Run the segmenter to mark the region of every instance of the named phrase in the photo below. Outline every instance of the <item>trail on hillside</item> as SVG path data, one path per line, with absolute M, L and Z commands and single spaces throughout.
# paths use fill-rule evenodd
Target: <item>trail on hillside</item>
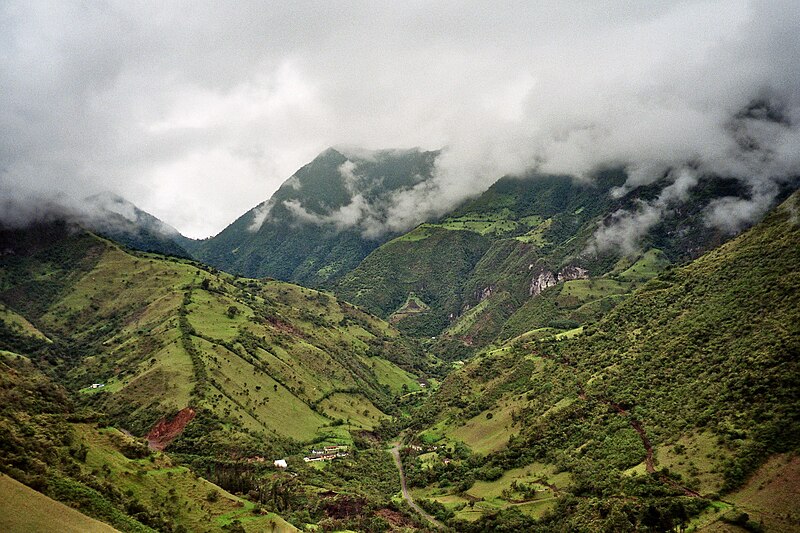
M 414 500 L 407 487 L 407 483 L 399 452 L 400 448 L 400 443 L 397 443 L 392 447 L 390 451 L 400 476 L 402 493 L 403 497 L 411 507 L 425 519 L 434 526 L 440 529 L 447 529 L 446 526 L 419 506 Z
M 583 387 L 583 384 L 579 384 L 579 388 L 578 397 L 585 401 L 594 400 L 607 405 L 620 415 L 626 418 L 633 429 L 639 436 L 645 450 L 645 467 L 648 474 L 657 474 L 661 482 L 670 486 L 682 492 L 687 496 L 693 497 L 702 498 L 702 495 L 680 484 L 662 472 L 657 472 L 655 468 L 654 459 L 654 449 L 641 422 L 635 418 L 625 409 L 621 405 L 606 398 L 600 397 L 591 397 L 587 395 Z M 577 370 L 574 364 L 569 360 L 560 361 L 554 357 L 542 354 L 534 354 L 569 367 L 577 374 Z

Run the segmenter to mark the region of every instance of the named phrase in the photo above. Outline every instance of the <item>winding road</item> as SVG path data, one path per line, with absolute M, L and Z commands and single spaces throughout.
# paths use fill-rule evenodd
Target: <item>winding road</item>
M 416 503 L 408 490 L 406 479 L 399 453 L 400 448 L 400 444 L 398 443 L 392 447 L 390 451 L 393 457 L 400 476 L 402 492 L 403 497 L 411 507 L 432 525 L 440 529 L 447 530 L 446 526 L 424 510 Z

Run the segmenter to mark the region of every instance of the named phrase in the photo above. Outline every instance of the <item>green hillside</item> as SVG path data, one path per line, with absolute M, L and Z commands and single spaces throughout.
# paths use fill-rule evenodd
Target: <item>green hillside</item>
M 0 474 L 0 491 L 4 495 L 0 502 L 0 527 L 4 531 L 63 531 L 69 533 L 109 533 L 117 530 L 103 523 L 85 516 L 79 512 L 49 498 L 29 488 L 10 477 Z
M 354 270 L 343 278 L 337 287 L 337 293 L 344 299 L 351 301 L 380 316 L 388 317 L 394 313 L 400 328 L 415 335 L 422 336 L 435 335 L 448 324 L 448 317 L 459 313 L 462 298 L 460 283 L 469 273 L 488 247 L 487 239 L 471 231 L 446 229 L 425 224 L 411 232 L 391 241 L 369 256 Z M 416 307 L 428 306 L 429 310 L 413 314 L 400 313 L 411 293 L 421 301 Z
M 480 347 L 544 327 L 550 333 L 565 333 L 598 319 L 650 278 L 671 264 L 688 260 L 725 241 L 726 235 L 703 225 L 703 212 L 710 199 L 743 193 L 733 180 L 709 179 L 690 191 L 680 205 L 681 216 L 667 215 L 644 236 L 640 250 L 594 250 L 590 244 L 599 226 L 607 224 L 619 210 L 636 210 L 642 201 L 654 200 L 669 183 L 665 179 L 649 186 L 636 188 L 617 198 L 612 191 L 627 181 L 624 171 L 610 170 L 597 173 L 591 181 L 578 181 L 571 177 L 533 174 L 523 177 L 504 177 L 477 198 L 466 203 L 441 219 L 424 225 L 378 248 L 336 285 L 336 293 L 388 319 L 413 291 L 430 309 L 425 313 L 394 316 L 399 329 L 418 336 L 440 336 L 433 350 L 445 358 L 459 358 Z M 450 279 L 442 280 L 441 265 L 455 263 Z
M 345 153 L 331 148 L 322 153 L 288 179 L 272 197 L 243 215 L 213 238 L 185 245 L 196 258 L 221 269 L 249 277 L 269 277 L 315 286 L 326 285 L 352 269 L 372 250 L 392 236 L 380 234 L 370 235 L 371 222 L 351 220 L 352 225 L 339 222 L 339 216 L 355 201 L 362 201 L 371 206 L 376 217 L 380 220 L 382 207 L 395 192 L 408 189 L 430 177 L 438 152 L 388 150 L 364 154 Z
M 462 531 L 481 531 L 502 526 L 549 530 L 666 530 L 681 524 L 708 527 L 726 521 L 746 526 L 747 530 L 790 531 L 800 526 L 784 495 L 800 487 L 793 457 L 800 447 L 800 370 L 796 356 L 800 351 L 800 278 L 795 265 L 800 264 L 800 195 L 795 194 L 753 229 L 683 267 L 666 270 L 577 336 L 539 341 L 533 336 L 516 340 L 503 347 L 485 352 L 446 379 L 435 397 L 410 419 L 418 442 L 438 445 L 434 456 L 409 449 L 406 467 L 415 490 Z M 757 491 L 754 483 L 775 488 L 775 495 Z M 630 267 L 619 274 L 631 277 Z
M 3 458 L 0 470 L 33 488 L 23 486 L 3 475 L 0 480 L 3 490 L 1 523 L 4 531 L 119 531 L 134 532 L 165 531 L 218 531 L 234 520 L 242 520 L 246 531 L 297 531 L 275 513 L 253 514 L 255 505 L 225 491 L 161 454 L 150 451 L 143 442 L 102 424 L 89 411 L 76 411 L 68 392 L 39 371 L 26 357 L 5 353 L 0 360 L 0 397 L 3 407 L 0 413 L 0 452 Z M 51 498 L 78 509 L 80 513 L 50 499 Z
M 181 235 L 177 230 L 123 198 L 111 193 L 103 193 L 84 198 L 82 207 L 85 212 L 79 215 L 80 223 L 94 232 L 133 249 L 186 258 L 191 256 L 183 246 L 193 241 Z
M 2 470 L 32 488 L 123 531 L 217 531 L 242 527 L 246 531 L 294 530 L 278 514 L 298 526 L 322 523 L 341 529 L 371 527 L 390 519 L 413 528 L 408 512 L 391 501 L 398 479 L 390 456 L 380 449 L 375 434 L 392 416 L 425 397 L 418 382 L 437 366 L 388 324 L 325 293 L 281 282 L 235 278 L 190 261 L 132 252 L 69 224 L 57 223 L 0 233 L 4 254 L 0 270 L 0 298 L 3 302 L 0 336 L 0 393 L 4 409 L 0 424 Z M 303 459 L 314 447 L 343 444 L 349 451 L 332 465 L 305 465 Z M 288 458 L 292 470 L 284 474 L 271 465 L 276 458 Z
M 190 262 L 130 253 L 109 242 L 87 234 L 39 227 L 39 240 L 9 233 L 4 236 L 19 252 L 3 262 L 1 298 L 57 342 L 53 344 L 33 336 L 16 343 L 29 352 L 39 353 L 66 372 L 66 381 L 81 392 L 88 404 L 103 410 L 135 434 L 144 435 L 158 420 L 188 406 L 198 409 L 199 419 L 229 421 L 253 435 L 266 434 L 307 442 L 350 429 L 375 427 L 391 407 L 392 391 L 415 386 L 421 360 L 389 325 L 329 295 L 285 283 L 241 279 L 202 268 Z M 105 384 L 101 389 L 86 388 L 93 383 Z

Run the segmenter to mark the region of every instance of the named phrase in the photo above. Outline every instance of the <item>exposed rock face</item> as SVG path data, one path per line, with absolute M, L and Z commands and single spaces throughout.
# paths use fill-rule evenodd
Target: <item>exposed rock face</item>
M 558 274 L 558 281 L 561 282 L 580 279 L 589 279 L 589 274 L 588 270 L 583 268 L 571 265 L 568 265 L 561 270 Z
M 196 411 L 190 406 L 179 411 L 175 417 L 169 421 L 165 418 L 158 421 L 148 434 L 146 438 L 151 449 L 162 450 L 170 443 L 179 436 L 186 426 L 196 415 Z
M 536 296 L 542 293 L 546 289 L 556 285 L 558 281 L 552 271 L 544 270 L 532 279 L 529 291 L 530 296 Z
M 579 279 L 589 279 L 589 274 L 588 270 L 578 266 L 568 265 L 555 274 L 551 271 L 547 270 L 541 270 L 538 275 L 535 275 L 532 279 L 529 291 L 530 296 L 536 296 L 540 294 L 548 288 L 564 282 Z
M 494 290 L 494 286 L 488 286 L 480 290 L 476 291 L 476 298 L 478 302 L 480 302 L 492 296 Z

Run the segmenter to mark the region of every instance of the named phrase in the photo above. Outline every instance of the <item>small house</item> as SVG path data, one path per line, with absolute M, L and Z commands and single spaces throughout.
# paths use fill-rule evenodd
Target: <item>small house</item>
M 274 460 L 273 465 L 274 463 L 274 467 L 284 469 L 288 467 L 287 461 L 284 459 L 276 459 L 278 460 Z

